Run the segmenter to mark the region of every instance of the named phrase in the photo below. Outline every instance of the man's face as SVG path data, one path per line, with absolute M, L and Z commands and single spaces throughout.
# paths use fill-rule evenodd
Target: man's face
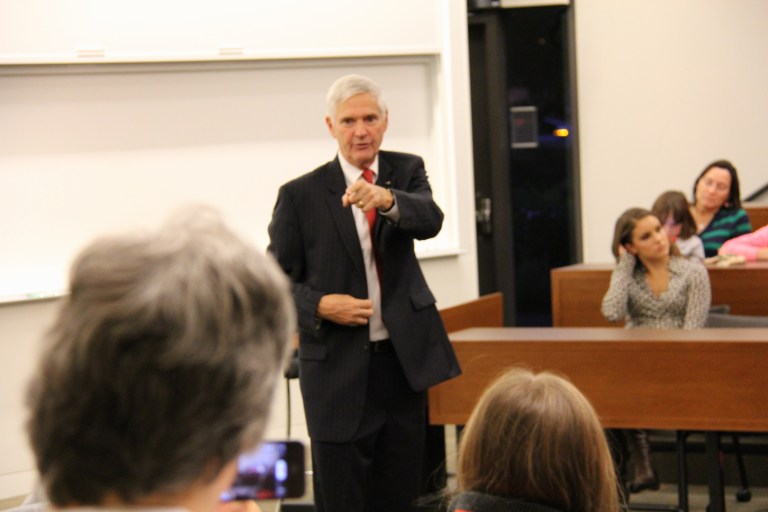
M 377 154 L 388 125 L 387 114 L 380 112 L 378 103 L 373 95 L 369 93 L 362 93 L 354 96 L 339 104 L 333 118 L 326 117 L 326 121 L 330 134 L 337 140 L 340 152 L 348 162 L 362 169 L 372 164 Z

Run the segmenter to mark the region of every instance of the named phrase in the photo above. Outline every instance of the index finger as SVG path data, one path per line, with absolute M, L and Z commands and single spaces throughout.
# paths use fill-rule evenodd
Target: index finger
M 358 306 L 362 308 L 372 309 L 373 307 L 373 301 L 369 299 L 358 299 Z
M 347 194 L 359 191 L 364 188 L 370 185 L 370 184 L 363 180 L 357 180 L 348 187 L 347 186 L 346 192 Z

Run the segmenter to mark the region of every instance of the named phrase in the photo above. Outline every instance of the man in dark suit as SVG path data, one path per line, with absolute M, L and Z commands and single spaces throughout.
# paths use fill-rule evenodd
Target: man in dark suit
M 422 159 L 417 156 L 379 150 L 388 122 L 388 114 L 377 84 L 365 77 L 350 74 L 337 80 L 328 91 L 326 125 L 340 148 L 336 159 L 281 186 L 269 228 L 270 250 L 293 282 L 293 293 L 299 316 L 300 381 L 312 447 L 316 511 L 322 512 L 414 511 L 422 479 L 421 467 L 424 439 L 427 387 L 459 375 L 460 369 L 414 251 L 414 240 L 435 237 L 442 226 L 443 214 L 433 200 Z

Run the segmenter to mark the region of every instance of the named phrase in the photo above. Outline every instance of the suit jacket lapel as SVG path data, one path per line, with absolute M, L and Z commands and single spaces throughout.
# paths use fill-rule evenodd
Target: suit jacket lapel
M 325 175 L 329 193 L 327 199 L 328 207 L 334 222 L 338 230 L 344 246 L 354 264 L 356 270 L 365 280 L 365 273 L 361 247 L 353 215 L 349 207 L 342 207 L 342 197 L 346 190 L 346 181 L 337 158 L 329 164 Z
M 382 187 L 387 188 L 391 188 L 394 186 L 393 179 L 394 174 L 392 169 L 386 157 L 385 152 L 379 152 L 379 173 L 377 177 L 376 184 Z

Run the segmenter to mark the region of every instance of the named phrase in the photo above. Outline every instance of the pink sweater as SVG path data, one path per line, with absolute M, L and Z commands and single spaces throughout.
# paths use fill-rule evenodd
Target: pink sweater
M 743 255 L 749 261 L 756 261 L 758 249 L 764 248 L 768 248 L 768 226 L 764 226 L 756 231 L 728 240 L 722 245 L 718 252 L 720 254 L 730 254 Z

